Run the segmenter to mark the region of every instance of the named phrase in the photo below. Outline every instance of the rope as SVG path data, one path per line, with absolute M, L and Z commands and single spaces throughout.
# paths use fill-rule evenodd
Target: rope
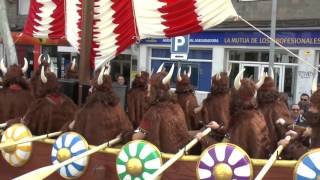
M 242 16 L 238 16 L 236 17 L 240 19 L 244 22 L 260 33 L 276 44 L 280 47 L 282 48 L 292 55 L 300 60 L 304 63 L 306 64 L 318 72 L 320 72 L 320 70 L 318 70 L 318 68 L 309 62 L 305 60 L 291 51 L 287 48 L 282 45 L 274 39 L 269 36 L 256 27 L 252 24 L 246 20 L 241 17 Z
M 15 45 L 21 38 L 23 34 L 24 33 L 19 33 L 17 37 L 18 37 L 14 42 Z
M 138 31 L 138 28 L 136 19 L 136 15 L 134 5 L 134 1 L 132 0 L 131 2 L 132 8 L 131 6 L 132 10 L 133 20 L 134 24 L 135 36 L 131 37 L 134 39 L 135 38 L 137 42 L 135 43 L 139 44 L 141 39 L 140 38 Z

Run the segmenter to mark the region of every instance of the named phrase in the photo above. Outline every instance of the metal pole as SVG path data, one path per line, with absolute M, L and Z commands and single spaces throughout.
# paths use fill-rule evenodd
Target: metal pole
M 80 53 L 79 74 L 79 78 L 78 97 L 78 105 L 81 105 L 82 101 L 82 97 L 83 85 L 90 80 L 90 74 L 91 68 L 90 70 L 91 49 L 92 34 L 93 18 L 93 7 L 94 1 L 90 0 L 83 0 L 82 2 L 83 6 L 82 13 L 82 17 L 83 21 L 81 29 L 82 29 L 82 33 L 81 36 L 82 36 L 80 48 Z
M 7 66 L 15 64 L 18 64 L 17 56 L 16 51 L 15 45 L 13 41 L 11 33 L 7 16 L 6 5 L 6 1 L 4 0 L 0 0 L 0 36 L 2 37 L 5 51 L 4 55 L 5 54 L 7 58 L 4 58 L 4 61 L 8 60 L 7 61 Z
M 276 15 L 277 11 L 277 0 L 272 0 L 272 4 L 271 21 L 271 38 L 275 39 L 276 31 L 276 19 L 277 13 Z M 269 58 L 269 73 L 268 71 L 269 75 L 271 73 L 271 69 L 273 69 L 274 64 L 275 48 L 275 43 L 271 41 L 270 43 Z

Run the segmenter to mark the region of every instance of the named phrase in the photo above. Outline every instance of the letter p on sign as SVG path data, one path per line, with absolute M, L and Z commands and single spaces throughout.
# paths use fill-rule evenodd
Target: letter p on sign
M 183 60 L 187 60 L 187 57 L 189 49 L 189 35 L 185 35 L 187 36 L 181 36 L 173 37 L 171 40 L 171 59 Z
M 185 39 L 183 36 L 178 36 L 174 38 L 175 42 L 174 45 L 175 43 L 174 50 L 174 51 L 178 51 L 178 47 L 180 46 L 180 47 L 184 45 L 186 40 Z

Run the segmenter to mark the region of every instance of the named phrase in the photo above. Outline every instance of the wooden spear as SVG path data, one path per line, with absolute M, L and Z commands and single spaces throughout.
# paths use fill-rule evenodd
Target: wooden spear
M 57 136 L 61 134 L 62 132 L 60 131 L 58 132 L 56 132 L 52 133 L 39 136 L 32 137 L 19 140 L 14 142 L 10 142 L 6 143 L 6 142 L 0 144 L 0 150 L 6 148 L 10 146 L 12 146 L 25 143 L 39 140 L 43 139 Z
M 279 145 L 275 152 L 272 155 L 269 159 L 267 163 L 264 166 L 256 177 L 255 180 L 262 180 L 262 179 L 266 174 L 268 171 L 272 166 L 277 159 L 277 158 L 281 153 L 284 148 L 284 146 L 283 145 Z M 291 136 L 287 136 L 284 138 L 288 141 L 292 140 L 291 139 Z
M 195 138 L 190 142 L 182 149 L 170 159 L 154 173 L 151 175 L 150 179 L 155 179 L 161 174 L 169 167 L 175 162 L 183 156 L 185 152 L 191 149 L 198 141 L 198 140 L 199 139 Z M 211 128 L 206 128 L 202 133 L 203 136 L 205 136 L 211 132 Z
M 43 167 L 28 173 L 18 177 L 13 180 L 23 180 L 28 179 L 39 180 L 43 179 L 47 177 L 59 169 L 73 162 L 88 156 L 96 152 L 105 148 L 113 145 L 121 141 L 121 137 L 119 136 L 114 139 L 98 146 L 87 151 L 77 156 L 75 156 L 67 160 L 60 163 L 48 166 Z

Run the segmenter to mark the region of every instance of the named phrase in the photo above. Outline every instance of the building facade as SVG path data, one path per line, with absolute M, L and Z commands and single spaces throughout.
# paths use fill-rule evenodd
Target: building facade
M 251 77 L 255 80 L 258 80 L 263 72 L 268 72 L 269 60 L 269 47 L 270 43 L 268 39 L 256 31 L 250 28 L 244 22 L 230 20 L 205 32 L 191 34 L 190 39 L 190 48 L 188 60 L 180 62 L 183 68 L 187 69 L 188 64 L 192 66 L 192 81 L 197 91 L 197 96 L 199 101 L 206 97 L 207 92 L 211 85 L 211 76 L 232 67 L 230 78 L 232 81 L 241 68 L 246 68 L 245 77 Z M 314 66 L 318 67 L 320 59 L 320 14 L 316 7 L 319 7 L 320 1 L 312 1 L 283 0 L 278 2 L 277 17 L 277 25 L 276 40 L 294 53 Z M 274 68 L 276 85 L 279 91 L 287 93 L 289 98 L 289 104 L 298 102 L 301 94 L 304 93 L 311 94 L 311 89 L 312 81 L 317 73 L 313 68 L 279 47 L 276 47 Z M 139 61 L 139 69 L 155 69 L 163 62 L 168 66 L 172 63 L 177 61 L 170 60 L 170 39 L 150 39 L 140 42 Z M 239 15 L 252 23 L 266 33 L 270 34 L 271 1 L 244 2 L 238 1 L 232 1 Z
M 173 63 L 179 63 L 185 70 L 190 64 L 192 67 L 192 82 L 197 91 L 197 97 L 200 102 L 206 95 L 211 85 L 211 78 L 214 74 L 222 71 L 226 71 L 228 67 L 232 67 L 231 76 L 232 81 L 241 68 L 246 68 L 245 76 L 258 80 L 263 71 L 268 71 L 269 59 L 269 40 L 256 31 L 248 27 L 244 22 L 229 20 L 207 31 L 190 35 L 190 49 L 187 61 L 175 61 L 170 59 L 170 39 L 150 39 L 144 40 L 128 49 L 120 56 L 116 57 L 112 63 L 113 75 L 120 74 L 124 74 L 128 82 L 138 70 L 147 70 L 156 69 L 163 61 L 168 68 Z M 320 0 L 282 0 L 278 1 L 277 14 L 277 31 L 276 39 L 294 53 L 310 63 L 314 66 L 318 66 L 320 59 L 320 14 L 319 10 L 320 4 Z M 310 94 L 312 80 L 316 73 L 314 69 L 296 58 L 291 54 L 276 46 L 274 69 L 277 86 L 280 92 L 284 92 L 288 94 L 290 103 L 296 103 L 301 93 L 306 93 Z M 270 34 L 270 25 L 272 0 L 261 0 L 246 2 L 239 0 L 232 0 L 235 8 L 238 14 L 268 34 Z M 78 55 L 65 45 L 49 44 L 43 43 L 39 48 L 31 45 L 17 45 L 18 55 L 22 57 L 24 52 L 30 59 L 34 59 L 33 53 L 46 53 L 50 54 L 56 63 L 56 69 L 60 69 L 60 75 L 64 65 L 70 61 L 71 57 Z M 23 0 L 13 1 L 7 0 L 8 17 L 12 31 L 18 32 L 22 31 L 26 17 L 26 11 L 28 8 L 28 0 Z M 0 50 L 0 57 L 3 56 L 2 50 Z M 173 89 L 175 85 L 173 82 Z

